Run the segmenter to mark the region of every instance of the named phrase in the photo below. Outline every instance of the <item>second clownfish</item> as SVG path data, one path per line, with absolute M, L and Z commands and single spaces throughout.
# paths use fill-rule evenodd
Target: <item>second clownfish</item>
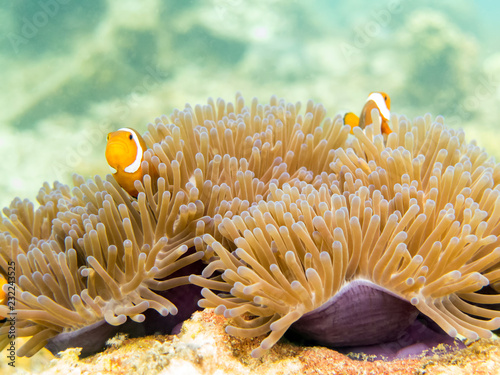
M 381 132 L 389 135 L 392 131 L 388 124 L 390 117 L 390 98 L 385 92 L 372 92 L 368 97 L 359 117 L 351 112 L 344 114 L 344 124 L 351 125 L 351 134 L 354 127 L 358 126 L 362 129 L 364 129 L 366 125 L 369 125 L 373 123 L 371 112 L 373 108 L 378 110 L 381 124 Z
M 107 137 L 107 144 L 105 153 L 107 161 L 110 166 L 114 171 L 113 175 L 118 184 L 132 196 L 137 198 L 138 192 L 134 186 L 134 181 L 143 179 L 143 174 L 141 164 L 144 158 L 144 151 L 146 151 L 147 147 L 143 138 L 136 130 L 129 128 L 122 128 L 114 132 L 109 133 Z

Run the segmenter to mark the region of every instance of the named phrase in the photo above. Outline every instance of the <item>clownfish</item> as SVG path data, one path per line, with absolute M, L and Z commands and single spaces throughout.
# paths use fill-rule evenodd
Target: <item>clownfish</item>
M 107 144 L 105 154 L 108 164 L 113 170 L 113 175 L 118 184 L 133 197 L 137 197 L 138 193 L 134 186 L 134 180 L 142 180 L 143 176 L 141 165 L 144 158 L 144 151 L 146 151 L 147 147 L 143 138 L 136 130 L 129 128 L 122 128 L 114 132 L 109 133 L 107 137 Z
M 385 92 L 371 92 L 367 99 L 359 117 L 350 111 L 344 115 L 344 124 L 351 125 L 351 134 L 353 133 L 352 129 L 358 125 L 363 130 L 367 124 L 368 125 L 373 123 L 371 115 L 372 109 L 376 108 L 378 111 L 381 124 L 381 132 L 389 135 L 392 131 L 388 124 L 390 117 L 390 98 Z

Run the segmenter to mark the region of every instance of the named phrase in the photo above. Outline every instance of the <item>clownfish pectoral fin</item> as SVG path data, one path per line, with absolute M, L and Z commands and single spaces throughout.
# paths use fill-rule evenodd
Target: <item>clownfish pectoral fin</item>
M 350 133 L 353 134 L 353 128 L 359 126 L 359 117 L 353 113 L 351 112 L 349 112 L 344 115 L 343 121 L 345 125 L 349 125 L 351 128 L 351 129 Z

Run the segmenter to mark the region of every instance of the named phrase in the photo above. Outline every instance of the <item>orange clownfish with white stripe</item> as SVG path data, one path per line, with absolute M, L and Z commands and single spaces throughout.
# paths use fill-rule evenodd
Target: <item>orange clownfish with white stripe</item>
M 142 180 L 143 176 L 141 165 L 144 158 L 144 151 L 146 151 L 147 147 L 143 138 L 136 130 L 129 128 L 122 128 L 114 132 L 109 133 L 107 137 L 107 144 L 105 153 L 107 161 L 110 166 L 114 171 L 113 175 L 118 184 L 133 197 L 137 197 L 138 193 L 134 186 L 134 180 Z
M 351 125 L 351 134 L 354 127 L 358 126 L 362 129 L 364 129 L 366 125 L 369 125 L 373 123 L 371 112 L 375 107 L 378 111 L 381 124 L 381 132 L 389 135 L 392 131 L 389 126 L 388 123 L 390 119 L 390 98 L 385 92 L 371 92 L 367 99 L 359 117 L 351 112 L 344 114 L 344 124 Z

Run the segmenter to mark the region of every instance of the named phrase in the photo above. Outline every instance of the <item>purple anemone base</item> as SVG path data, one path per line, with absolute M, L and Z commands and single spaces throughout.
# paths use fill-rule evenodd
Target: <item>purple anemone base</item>
M 329 300 L 320 307 L 306 314 L 292 325 L 290 339 L 294 340 L 298 338 L 304 342 L 317 344 L 332 348 L 344 353 L 365 353 L 372 359 L 386 359 L 407 358 L 420 355 L 440 344 L 445 344 L 448 350 L 466 347 L 462 342 L 449 336 L 434 323 L 425 317 L 410 303 L 387 290 L 367 280 L 358 279 L 347 284 Z
M 201 287 L 190 284 L 176 287 L 169 290 L 157 293 L 168 299 L 177 307 L 178 311 L 176 315 L 161 316 L 156 310 L 149 309 L 144 312 L 145 317 L 145 321 L 141 323 L 135 322 L 128 318 L 124 324 L 117 326 L 110 325 L 104 320 L 74 331 L 61 333 L 47 341 L 46 347 L 52 354 L 56 355 L 61 351 L 74 347 L 78 347 L 83 348 L 79 356 L 83 358 L 99 352 L 106 348 L 106 341 L 119 333 L 125 333 L 131 338 L 139 337 L 157 334 L 175 334 L 179 333 L 182 322 L 190 318 L 195 311 L 200 310 L 197 303 L 200 298 Z M 200 274 L 205 265 L 200 261 L 198 261 L 176 272 L 169 277 L 187 276 L 193 273 Z

